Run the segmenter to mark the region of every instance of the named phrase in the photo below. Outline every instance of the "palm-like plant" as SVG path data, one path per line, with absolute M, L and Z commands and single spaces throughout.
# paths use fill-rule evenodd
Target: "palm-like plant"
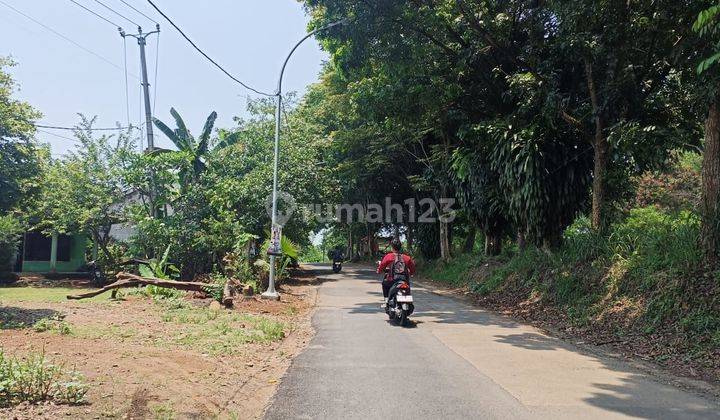
M 175 145 L 182 152 L 188 153 L 191 157 L 191 167 L 181 169 L 179 174 L 182 186 L 185 186 L 192 182 L 196 181 L 200 174 L 205 170 L 206 166 L 203 159 L 208 152 L 210 137 L 218 113 L 214 111 L 208 116 L 201 134 L 197 140 L 191 135 L 179 113 L 174 108 L 170 108 L 170 112 L 176 122 L 177 128 L 173 130 L 160 120 L 156 118 L 153 119 L 155 124 Z

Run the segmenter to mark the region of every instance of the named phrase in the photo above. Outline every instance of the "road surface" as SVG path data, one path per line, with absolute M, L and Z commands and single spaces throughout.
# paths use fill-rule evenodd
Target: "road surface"
M 340 275 L 327 274 L 318 294 L 318 305 L 313 321 L 317 333 L 307 348 L 292 363 L 266 412 L 266 419 L 374 419 L 395 417 L 401 419 L 510 419 L 705 418 L 720 419 L 720 406 L 717 402 L 659 382 L 617 360 L 588 354 L 563 341 L 549 337 L 532 328 L 453 299 L 431 293 L 418 286 L 413 288 L 417 312 L 410 318 L 416 322 L 415 327 L 403 328 L 389 322 L 379 307 L 382 300 L 378 277 L 370 269 L 346 266 Z

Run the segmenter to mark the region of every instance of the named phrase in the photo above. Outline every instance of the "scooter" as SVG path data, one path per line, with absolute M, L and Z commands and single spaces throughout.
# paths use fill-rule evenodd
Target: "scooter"
M 107 283 L 107 279 L 103 271 L 101 270 L 96 261 L 91 261 L 86 264 L 90 273 L 90 278 L 91 282 L 94 286 L 101 287 Z
M 398 324 L 404 327 L 408 325 L 409 323 L 408 317 L 414 312 L 414 305 L 409 282 L 404 280 L 397 281 L 390 289 L 388 301 L 386 308 L 386 312 L 390 320 L 396 320 Z
M 414 307 L 413 298 L 410 285 L 409 278 L 406 280 L 397 280 L 391 287 L 388 294 L 388 301 L 385 307 L 385 311 L 390 320 L 396 320 L 398 324 L 404 327 L 408 325 L 409 323 L 408 317 L 414 312 Z M 385 275 L 388 275 L 389 269 L 385 268 Z M 378 265 L 381 263 L 378 260 Z
M 342 269 L 342 260 L 336 260 L 338 261 L 333 261 L 332 270 L 335 273 L 339 273 Z

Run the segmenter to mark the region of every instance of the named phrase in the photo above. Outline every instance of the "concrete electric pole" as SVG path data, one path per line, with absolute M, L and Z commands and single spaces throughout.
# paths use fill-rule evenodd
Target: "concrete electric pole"
M 124 38 L 129 36 L 136 39 L 140 48 L 141 71 L 144 102 L 147 143 L 146 153 L 152 153 L 154 150 L 154 140 L 152 124 L 152 111 L 150 103 L 149 82 L 147 72 L 146 53 L 145 49 L 147 37 L 153 34 L 159 34 L 160 30 L 159 24 L 156 24 L 156 30 L 143 34 L 141 27 L 138 27 L 138 34 L 127 34 L 119 27 L 120 35 Z M 154 193 L 154 174 L 151 174 L 151 183 L 149 195 L 152 216 L 156 217 L 156 209 Z

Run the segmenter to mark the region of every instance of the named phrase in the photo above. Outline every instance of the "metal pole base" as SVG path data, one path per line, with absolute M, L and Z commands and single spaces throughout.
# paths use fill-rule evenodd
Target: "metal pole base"
M 271 292 L 269 291 L 267 291 L 261 294 L 261 298 L 270 300 L 274 300 L 279 301 L 280 299 L 280 294 L 275 291 Z

